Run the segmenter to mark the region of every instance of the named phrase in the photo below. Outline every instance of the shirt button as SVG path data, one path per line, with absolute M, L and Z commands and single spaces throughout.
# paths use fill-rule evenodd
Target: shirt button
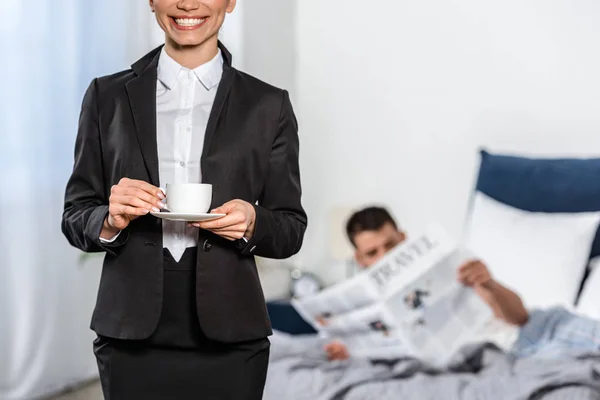
M 185 166 L 185 162 L 181 161 L 183 162 L 180 162 L 180 166 L 183 167 Z

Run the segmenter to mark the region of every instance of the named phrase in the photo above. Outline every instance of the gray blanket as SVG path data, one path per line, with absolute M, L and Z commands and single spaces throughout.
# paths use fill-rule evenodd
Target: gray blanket
M 271 339 L 271 357 L 265 392 L 263 400 L 364 400 L 368 399 L 387 400 L 415 399 L 432 400 L 523 400 L 527 399 L 560 400 L 600 400 L 600 353 L 590 354 L 574 354 L 568 359 L 558 360 L 514 359 L 491 344 L 467 347 L 445 368 L 434 368 L 411 358 L 374 362 L 364 359 L 330 362 L 325 359 L 322 340 L 312 336 L 300 337 L 277 333 Z

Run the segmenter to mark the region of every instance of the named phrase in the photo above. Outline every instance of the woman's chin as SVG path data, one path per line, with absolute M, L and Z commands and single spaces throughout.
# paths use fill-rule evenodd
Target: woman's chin
M 176 37 L 178 38 L 171 37 L 171 41 L 176 45 L 179 47 L 195 47 L 200 45 L 206 41 L 201 39 L 182 38 Z
M 209 39 L 204 35 L 196 35 L 177 32 L 177 33 L 170 35 L 169 36 L 172 42 L 178 46 L 183 47 L 194 47 L 199 46 L 206 42 Z

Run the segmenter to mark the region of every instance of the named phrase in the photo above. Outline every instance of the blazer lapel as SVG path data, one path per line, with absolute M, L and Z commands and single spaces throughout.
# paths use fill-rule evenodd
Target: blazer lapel
M 146 169 L 150 178 L 150 183 L 155 186 L 159 186 L 159 172 L 157 142 L 156 113 L 156 96 L 157 74 L 157 67 L 160 54 L 161 46 L 150 53 L 132 66 L 137 76 L 126 84 L 126 88 L 135 126 L 138 141 L 143 157 Z
M 201 159 L 201 165 L 203 181 L 206 182 L 204 178 L 206 175 L 207 170 L 205 160 L 210 149 L 210 145 L 216 131 L 217 125 L 222 113 L 230 92 L 234 78 L 234 70 L 231 64 L 232 56 L 226 48 L 220 41 L 219 44 L 223 58 L 223 73 L 221 78 L 210 114 L 205 133 L 203 149 Z
M 126 88 L 132 112 L 139 145 L 141 150 L 146 168 L 152 184 L 158 187 L 159 183 L 159 172 L 157 148 L 156 107 L 156 96 L 157 68 L 162 45 L 131 66 L 137 76 L 126 84 Z M 201 165 L 203 181 L 207 171 L 205 160 L 210 149 L 210 145 L 216 131 L 217 126 L 230 92 L 234 78 L 235 71 L 231 65 L 231 54 L 219 41 L 219 45 L 224 59 L 222 76 L 209 117 L 205 134 L 203 150 L 201 158 Z

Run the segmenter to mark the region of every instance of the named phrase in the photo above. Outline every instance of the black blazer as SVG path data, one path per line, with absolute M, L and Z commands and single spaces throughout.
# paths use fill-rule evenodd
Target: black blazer
M 229 241 L 202 229 L 199 234 L 196 290 L 198 318 L 203 331 L 208 338 L 224 342 L 235 342 L 264 338 L 272 333 L 253 255 L 271 258 L 288 258 L 300 250 L 308 220 L 301 204 L 301 189 L 298 160 L 299 150 L 296 119 L 287 92 L 271 86 L 233 68 L 230 53 L 219 43 L 224 59 L 223 73 L 208 123 L 201 160 L 202 181 L 213 185 L 212 208 L 237 198 L 256 205 L 255 234 L 247 245 Z M 144 339 L 152 334 L 160 319 L 163 291 L 163 249 L 161 220 L 149 215 L 134 220 L 112 244 L 101 243 L 99 237 L 108 209 L 110 190 L 122 177 L 143 180 L 159 186 L 156 128 L 156 87 L 160 46 L 132 65 L 132 69 L 93 80 L 84 97 L 75 147 L 74 169 L 66 187 L 62 231 L 72 245 L 86 252 L 106 252 L 96 306 L 92 318 L 91 328 L 100 335 L 123 339 Z

